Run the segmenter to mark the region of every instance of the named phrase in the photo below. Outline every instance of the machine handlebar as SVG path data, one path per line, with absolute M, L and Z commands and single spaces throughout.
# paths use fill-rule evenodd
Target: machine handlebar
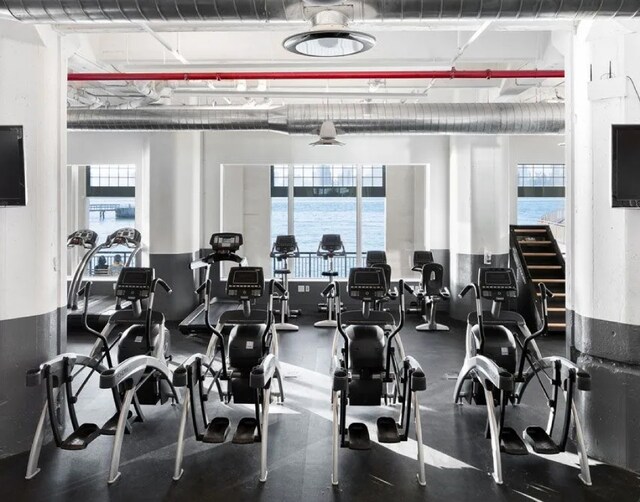
M 331 283 L 321 292 L 321 296 L 325 297 L 326 298 L 330 296 L 336 296 L 336 288 L 337 284 L 335 283 Z
M 479 298 L 479 293 L 478 286 L 474 283 L 470 283 L 458 294 L 459 298 L 463 298 L 464 297 L 473 289 L 477 298 Z
M 155 291 L 156 286 L 159 285 L 169 294 L 172 294 L 172 290 L 168 285 L 163 279 L 158 278 L 154 280 L 154 282 L 152 286 L 152 290 Z
M 283 285 L 278 281 L 275 279 L 271 279 L 269 283 L 269 295 L 273 295 L 274 291 L 274 289 L 277 289 L 279 293 L 284 295 L 285 293 L 285 289 Z

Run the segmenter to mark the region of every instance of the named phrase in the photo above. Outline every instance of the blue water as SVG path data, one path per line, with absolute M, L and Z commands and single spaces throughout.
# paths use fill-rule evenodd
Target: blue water
M 351 252 L 356 252 L 356 198 L 310 197 L 295 197 L 294 202 L 294 224 L 296 237 L 300 251 L 316 251 L 322 234 L 329 233 L 336 233 L 341 235 L 346 251 Z M 362 250 L 385 250 L 385 198 L 362 198 Z M 287 212 L 288 202 L 286 198 L 272 198 L 271 232 L 272 242 L 278 234 L 287 234 Z
M 100 212 L 89 212 L 89 225 L 90 229 L 95 231 L 99 234 L 98 241 L 100 243 L 105 241 L 106 237 L 118 229 L 125 227 L 135 227 L 135 219 L 127 219 L 123 218 L 117 219 L 114 212 L 110 211 L 105 213 L 104 219 L 100 219 Z M 135 206 L 135 198 L 94 197 L 90 197 L 87 204 L 119 204 L 125 207 L 130 206 Z M 143 240 L 146 238 L 143 235 Z
M 520 225 L 531 225 L 540 224 L 540 221 L 543 216 L 558 212 L 563 214 L 565 207 L 565 199 L 561 197 L 518 197 L 518 210 L 517 223 Z

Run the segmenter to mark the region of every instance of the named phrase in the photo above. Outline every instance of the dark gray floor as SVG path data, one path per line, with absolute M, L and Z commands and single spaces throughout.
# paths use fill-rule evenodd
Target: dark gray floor
M 146 408 L 146 423 L 136 425 L 133 434 L 125 437 L 121 467 L 122 477 L 113 487 L 106 483 L 112 437 L 102 436 L 82 452 L 67 452 L 45 445 L 40 462 L 42 472 L 32 481 L 24 481 L 27 453 L 0 461 L 0 501 L 108 500 L 113 501 L 148 500 L 313 501 L 426 500 L 438 501 L 539 500 L 597 500 L 640 501 L 640 476 L 593 461 L 592 469 L 593 487 L 586 487 L 578 480 L 577 457 L 571 452 L 550 457 L 503 455 L 504 486 L 496 486 L 488 473 L 492 466 L 490 445 L 484 437 L 485 411 L 481 407 L 453 405 L 451 401 L 455 375 L 461 366 L 464 352 L 464 325 L 441 319 L 453 327 L 451 332 L 419 333 L 414 330 L 415 319 L 410 319 L 402 335 L 407 353 L 416 356 L 427 373 L 428 389 L 421 398 L 427 477 L 427 487 L 420 487 L 416 481 L 415 442 L 383 446 L 374 442 L 370 451 L 341 450 L 341 482 L 338 489 L 331 486 L 330 414 L 328 369 L 333 331 L 310 327 L 316 316 L 310 314 L 298 320 L 304 327 L 298 332 L 280 333 L 281 359 L 284 363 L 286 404 L 272 407 L 269 458 L 269 479 L 265 485 L 258 481 L 259 445 L 238 446 L 228 442 L 219 446 L 198 444 L 188 427 L 183 478 L 177 483 L 172 481 L 179 408 L 168 405 Z M 509 424 L 517 429 L 545 423 L 544 400 L 539 389 L 527 395 L 527 404 L 509 410 Z M 108 393 L 97 390 L 83 402 L 81 421 L 104 422 L 112 412 Z M 191 353 L 204 351 L 205 342 L 186 338 L 173 329 L 173 352 L 178 363 Z M 377 416 L 395 412 L 378 408 L 350 408 L 350 420 L 373 422 Z M 232 409 L 212 402 L 210 416 L 228 415 L 234 425 L 240 417 L 252 415 L 248 408 Z M 558 338 L 542 341 L 543 353 L 564 353 L 564 342 Z M 89 345 L 86 337 L 70 336 L 70 349 L 86 353 Z

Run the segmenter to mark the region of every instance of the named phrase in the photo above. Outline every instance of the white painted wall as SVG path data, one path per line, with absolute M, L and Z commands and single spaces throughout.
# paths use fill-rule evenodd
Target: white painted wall
M 60 37 L 52 29 L 18 26 L 0 20 L 0 125 L 22 125 L 24 129 L 24 145 L 28 202 L 25 207 L 0 208 L 0 320 L 38 315 L 54 311 L 66 303 L 66 291 L 64 278 L 66 274 L 66 219 L 59 216 L 66 212 L 66 174 L 64 170 L 66 151 L 65 129 L 66 117 L 66 61 Z
M 202 132 L 158 132 L 149 135 L 150 167 L 149 171 L 150 189 L 150 214 L 149 253 L 154 254 L 170 254 L 191 253 L 200 249 L 200 219 L 201 215 L 200 200 L 201 156 Z
M 508 180 L 509 157 L 508 152 L 508 138 L 499 136 L 457 136 L 451 138 L 450 219 L 450 233 L 451 252 L 459 254 L 483 254 L 486 250 L 492 254 L 503 254 L 508 252 L 508 211 L 509 199 L 504 195 L 509 193 Z
M 67 135 L 68 141 L 68 148 L 67 165 L 115 164 L 134 164 L 136 168 L 136 225 L 142 235 L 143 243 L 142 264 L 148 263 L 148 252 L 150 229 L 150 161 L 149 157 L 151 133 L 70 131 Z

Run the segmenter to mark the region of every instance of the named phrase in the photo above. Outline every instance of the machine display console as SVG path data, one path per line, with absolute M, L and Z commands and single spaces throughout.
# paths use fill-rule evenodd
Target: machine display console
M 210 244 L 214 252 L 225 252 L 232 253 L 238 250 L 243 244 L 243 239 L 242 234 L 236 233 L 214 233 L 210 240 Z
M 262 267 L 232 267 L 229 272 L 226 288 L 227 296 L 242 300 L 248 300 L 258 298 L 263 295 L 264 287 L 264 275 Z
M 517 295 L 517 285 L 515 275 L 512 269 L 508 268 L 481 268 L 478 273 L 478 285 L 480 289 L 481 295 L 484 298 L 498 301 L 502 301 L 507 298 L 515 298 Z
M 320 248 L 325 251 L 332 253 L 334 253 L 339 250 L 343 249 L 343 245 L 340 234 L 323 234 L 320 244 Z
M 129 247 L 134 247 L 138 246 L 141 242 L 141 236 L 140 232 L 133 228 L 122 228 L 117 230 L 113 234 L 109 235 L 105 243 L 105 247 L 110 247 L 116 245 L 125 245 Z
M 130 267 L 124 267 L 120 273 L 116 286 L 116 296 L 120 298 L 132 301 L 146 299 L 149 297 L 155 276 L 154 268 Z
M 296 240 L 294 235 L 278 235 L 274 244 L 274 251 L 277 253 L 294 253 L 298 252 L 298 248 Z
M 385 276 L 383 270 L 379 268 L 351 268 L 348 283 L 348 291 L 351 298 L 363 301 L 372 301 L 384 297 L 387 293 L 387 288 Z
M 366 258 L 366 266 L 369 267 L 380 264 L 386 264 L 387 260 L 385 251 L 367 251 Z
M 81 246 L 88 249 L 94 248 L 98 238 L 98 234 L 94 230 L 83 229 L 75 232 L 68 237 L 67 244 L 68 247 L 77 246 Z

